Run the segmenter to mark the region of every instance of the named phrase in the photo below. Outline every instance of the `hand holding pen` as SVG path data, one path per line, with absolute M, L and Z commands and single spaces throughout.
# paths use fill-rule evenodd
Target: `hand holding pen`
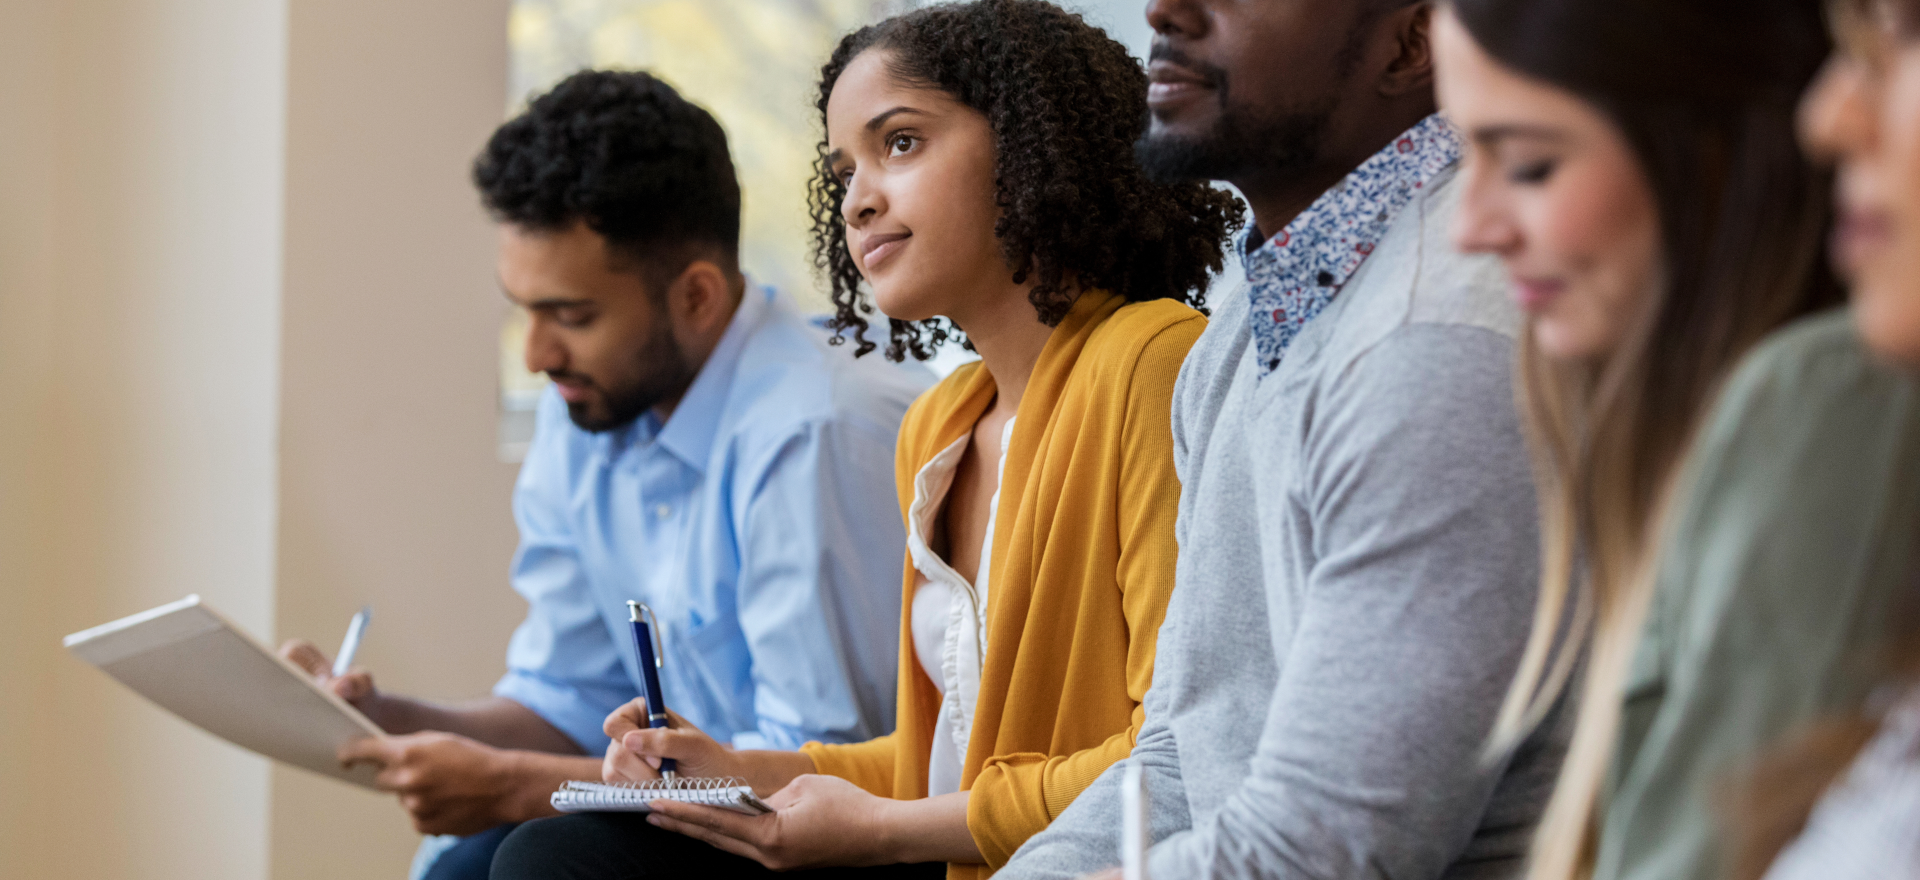
M 682 775 L 695 778 L 737 778 L 765 796 L 778 790 L 800 775 L 815 772 L 811 759 L 801 752 L 771 751 L 737 751 L 719 743 L 665 706 L 658 677 L 661 655 L 657 621 L 646 605 L 629 601 L 629 613 L 644 686 L 649 695 L 630 702 L 608 716 L 602 728 L 611 741 L 603 763 L 603 779 L 609 783 L 643 782 Z
M 733 753 L 666 708 L 658 671 L 663 661 L 657 620 L 647 605 L 629 600 L 630 623 L 644 688 L 643 696 L 618 709 L 607 718 L 602 728 L 611 740 L 603 765 L 603 778 L 609 782 L 641 782 L 659 778 L 673 781 L 681 771 L 696 777 L 737 776 Z
M 669 710 L 671 728 L 648 727 L 647 708 L 643 697 L 623 706 L 608 717 L 603 727 L 610 741 L 603 763 L 603 780 L 611 783 L 644 782 L 664 777 L 657 765 L 668 760 L 674 761 L 677 773 L 684 778 L 740 776 L 734 752 Z
M 669 709 L 670 728 L 648 727 L 648 709 L 643 697 L 621 707 L 605 719 L 604 730 L 610 740 L 602 767 L 604 781 L 611 783 L 639 783 L 661 778 L 656 766 L 664 759 L 673 758 L 681 778 L 732 778 L 742 780 L 763 797 L 778 791 L 800 775 L 816 772 L 811 760 L 803 752 L 776 750 L 735 750 L 714 739 Z
M 292 639 L 282 645 L 278 653 L 312 676 L 323 686 L 378 722 L 381 714 L 377 709 L 381 699 L 370 672 L 353 668 L 353 663 L 371 619 L 371 606 L 364 606 L 351 619 L 341 646 L 335 657 L 330 660 L 321 649 L 305 639 Z
M 647 715 L 647 727 L 656 729 L 670 726 L 658 672 L 663 660 L 661 646 L 657 641 L 657 622 L 648 606 L 635 601 L 628 601 L 630 620 L 639 666 L 643 680 Z M 670 782 L 677 778 L 676 764 L 673 758 L 661 757 L 656 766 L 661 778 Z

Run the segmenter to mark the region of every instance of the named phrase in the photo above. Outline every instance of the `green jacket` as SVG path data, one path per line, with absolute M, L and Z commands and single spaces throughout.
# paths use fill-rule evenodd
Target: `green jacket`
M 1650 617 L 1626 688 L 1622 733 L 1611 776 L 1595 880 L 1721 880 L 1721 786 L 1762 752 L 1813 719 L 1857 705 L 1876 678 L 1870 655 L 1899 594 L 1911 586 L 1908 552 L 1920 536 L 1920 387 L 1912 378 L 1875 363 L 1857 340 L 1846 311 L 1810 317 L 1777 333 L 1744 360 L 1713 409 L 1691 456 L 1661 559 Z

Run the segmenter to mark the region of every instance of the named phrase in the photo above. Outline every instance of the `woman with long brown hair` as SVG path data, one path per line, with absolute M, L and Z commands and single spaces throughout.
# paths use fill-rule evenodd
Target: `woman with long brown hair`
M 1542 501 L 1543 579 L 1533 636 L 1493 738 L 1496 755 L 1510 749 L 1569 688 L 1578 696 L 1579 720 L 1566 765 L 1536 842 L 1531 870 L 1536 878 L 1590 877 L 1598 860 L 1598 806 L 1621 722 L 1622 692 L 1653 591 L 1652 566 L 1666 508 L 1702 415 L 1738 359 L 1771 330 L 1838 299 L 1818 247 L 1827 223 L 1824 178 L 1805 163 L 1793 139 L 1794 104 L 1827 50 L 1816 0 L 1758 0 L 1675 3 L 1663 0 L 1451 0 L 1435 24 L 1437 81 L 1441 103 L 1471 144 L 1456 242 L 1464 250 L 1494 253 L 1505 261 L 1530 324 L 1523 343 L 1518 391 L 1533 443 Z

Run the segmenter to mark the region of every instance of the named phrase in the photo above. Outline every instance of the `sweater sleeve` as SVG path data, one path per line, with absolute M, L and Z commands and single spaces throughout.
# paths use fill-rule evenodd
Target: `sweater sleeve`
M 1528 633 L 1537 577 L 1535 508 L 1528 463 L 1510 396 L 1511 341 L 1491 331 L 1461 326 L 1414 325 L 1395 330 L 1373 347 L 1323 398 L 1310 424 L 1258 423 L 1256 433 L 1280 438 L 1306 431 L 1299 473 L 1255 472 L 1252 487 L 1263 503 L 1299 505 L 1312 525 L 1305 535 L 1262 524 L 1262 546 L 1304 540 L 1303 572 L 1265 571 L 1269 605 L 1294 604 L 1298 626 L 1277 642 L 1279 678 L 1266 700 L 1264 725 L 1244 778 L 1216 812 L 1152 849 L 1150 874 L 1170 878 L 1440 877 L 1463 853 L 1481 822 L 1502 768 L 1483 765 L 1479 755 Z
M 1119 771 L 1110 766 L 1052 823 L 1018 851 L 1018 856 L 995 875 L 998 880 L 1069 880 L 1118 863 L 1121 850 L 1121 780 Z M 1178 745 L 1169 724 L 1164 690 L 1149 690 L 1145 703 L 1146 722 L 1140 727 L 1139 737 L 1128 759 L 1144 768 L 1148 801 L 1149 838 L 1162 841 L 1191 826 Z M 1163 636 L 1179 623 L 1176 613 L 1167 621 Z
M 895 765 L 896 734 L 889 734 L 865 742 L 848 744 L 831 744 L 811 742 L 802 745 L 801 752 L 813 760 L 817 773 L 842 778 L 877 796 L 889 798 L 896 796 L 893 781 Z
M 1126 689 L 1133 701 L 1130 723 L 1097 745 L 1065 755 L 1017 754 L 990 757 L 973 783 L 968 806 L 968 827 L 988 864 L 996 869 L 1008 862 L 1014 851 L 1056 818 L 1111 765 L 1128 756 L 1145 720 L 1141 704 L 1152 682 L 1157 639 L 1174 583 L 1177 548 L 1174 530 L 1180 491 L 1172 454 L 1171 399 L 1182 360 L 1205 327 L 1205 320 L 1197 316 L 1169 326 L 1148 341 L 1133 365 L 1124 417 L 1119 428 L 1121 459 L 1117 497 L 1122 502 L 1118 517 L 1120 550 L 1116 573 L 1126 625 Z

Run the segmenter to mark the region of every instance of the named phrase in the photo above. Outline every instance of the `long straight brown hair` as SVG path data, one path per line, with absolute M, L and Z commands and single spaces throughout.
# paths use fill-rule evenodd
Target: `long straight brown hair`
M 1620 692 L 1651 592 L 1651 562 L 1662 511 L 1701 415 L 1737 359 L 1770 330 L 1841 299 L 1821 247 L 1829 222 L 1828 177 L 1805 162 L 1794 135 L 1796 101 L 1829 50 L 1819 0 L 1451 0 L 1451 7 L 1473 39 L 1497 61 L 1529 77 L 1569 91 L 1597 108 L 1621 131 L 1653 193 L 1660 225 L 1662 279 L 1615 350 L 1592 362 L 1548 359 L 1528 337 L 1522 342 L 1517 393 L 1535 458 L 1542 507 L 1543 575 L 1532 636 L 1490 746 L 1499 753 L 1517 744 L 1570 684 L 1583 639 L 1591 639 L 1573 744 L 1534 847 L 1530 876 L 1560 880 L 1589 876 L 1596 855 L 1598 802 L 1618 723 Z

